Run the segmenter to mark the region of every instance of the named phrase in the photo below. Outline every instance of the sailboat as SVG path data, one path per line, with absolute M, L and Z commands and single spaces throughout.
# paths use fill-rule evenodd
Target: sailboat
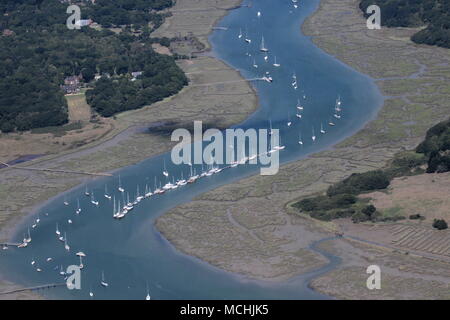
M 118 191 L 123 193 L 125 191 L 121 184 L 121 178 L 119 174 L 119 184 Z
M 282 66 L 278 63 L 277 62 L 276 56 L 275 55 L 274 60 L 273 66 L 275 67 L 279 67 Z
M 303 145 L 302 136 L 301 135 L 301 131 L 299 134 L 299 140 L 298 141 L 299 145 Z
M 299 110 L 303 110 L 305 108 L 301 105 L 300 100 L 301 99 L 298 99 L 296 108 Z
M 167 177 L 169 176 L 169 174 L 166 168 L 166 164 L 164 159 L 164 166 L 163 175 Z
M 58 223 L 56 223 L 56 231 L 55 232 L 57 236 L 60 236 L 61 232 L 60 232 L 58 227 Z
M 289 128 L 292 124 L 291 120 L 290 119 L 290 115 L 288 112 L 288 120 L 287 125 Z
M 134 208 L 133 203 L 130 202 L 129 193 L 127 193 L 127 202 L 125 208 L 129 211 L 133 209 Z
M 321 134 L 325 134 L 326 132 L 323 127 L 323 125 L 321 122 L 321 127 L 320 132 Z
M 63 276 L 66 274 L 64 270 L 62 265 L 60 265 L 60 269 L 59 274 Z
M 282 145 L 281 140 L 281 134 L 279 138 L 280 145 L 274 147 L 273 149 L 276 150 L 282 150 L 286 148 L 284 147 L 286 146 Z
M 80 264 L 77 266 L 81 269 L 85 268 L 84 267 L 83 260 L 83 255 L 81 255 L 77 254 L 77 255 L 80 259 Z
M 328 123 L 330 126 L 335 126 L 335 124 L 332 120 L 331 117 Z
M 105 192 L 104 197 L 109 200 L 113 199 L 112 198 L 110 194 L 109 196 L 107 189 L 107 185 L 105 183 Z
M 23 242 L 30 243 L 32 241 L 30 233 L 30 228 L 28 228 L 28 237 L 24 239 L 26 240 Z
M 68 203 L 66 196 L 64 196 L 64 200 L 63 204 L 66 206 L 70 205 L 69 204 L 69 201 Z
M 92 299 L 94 296 L 94 294 L 92 290 L 92 286 L 90 289 L 89 295 Z
M 122 211 L 121 208 L 121 204 L 119 199 L 118 203 L 117 212 L 115 216 L 116 219 L 120 219 L 124 218 L 127 213 L 128 213 L 128 209 L 126 207 L 122 208 Z
M 117 217 L 119 213 L 119 211 L 117 211 L 116 207 L 116 203 L 115 198 L 114 196 L 113 203 L 113 218 L 117 218 Z M 119 207 L 120 209 L 120 206 Z
M 292 85 L 295 90 L 298 88 L 297 79 L 297 78 L 295 71 L 292 77 Z
M 337 97 L 335 107 L 336 111 L 341 111 L 341 102 L 342 104 L 341 99 L 339 95 L 338 98 Z
M 272 125 L 272 122 L 270 118 L 269 120 L 269 129 L 270 127 L 269 131 L 269 135 L 272 135 L 274 132 Z
M 100 284 L 104 287 L 108 287 L 109 285 L 105 280 L 104 273 L 102 270 L 102 278 Z
M 83 193 L 87 196 L 90 196 L 90 193 L 88 191 L 88 187 L 86 184 L 85 192 Z
M 149 188 L 147 184 L 146 186 L 145 194 L 145 198 L 148 198 L 152 196 L 153 194 L 151 191 L 150 186 Z
M 257 66 L 256 61 L 254 58 L 253 62 L 253 66 L 254 68 L 258 68 L 258 64 Z
M 316 138 L 314 130 L 314 128 L 312 128 L 312 141 L 315 142 Z
M 242 30 L 241 28 L 238 36 L 239 39 L 241 39 L 243 35 L 242 34 Z
M 68 245 L 66 233 L 64 235 L 64 247 L 66 251 L 70 251 L 70 246 Z
M 267 54 L 264 56 L 264 61 L 267 62 L 269 61 L 269 58 Z
M 137 193 L 136 202 L 138 203 L 144 199 L 144 197 L 140 195 L 139 184 L 137 187 Z
M 264 37 L 262 36 L 261 44 L 260 49 L 261 52 L 263 52 L 267 53 L 269 51 L 268 48 L 266 48 L 264 41 Z
M 91 203 L 96 206 L 100 205 L 99 204 L 98 200 L 97 202 L 96 200 L 95 202 L 94 193 L 93 191 L 91 194 Z
M 298 113 L 296 113 L 296 117 L 300 119 L 302 118 L 302 115 Z
M 79 204 L 79 199 L 77 199 L 77 208 L 75 213 L 78 215 L 81 213 L 80 202 Z
M 258 19 L 260 16 L 261 18 L 261 14 L 262 15 L 260 11 L 258 11 L 257 14 Z
M 244 40 L 244 41 L 249 44 L 253 41 L 248 37 L 248 30 L 246 27 L 246 34 Z
M 149 293 L 148 282 L 146 286 L 147 288 L 147 292 L 146 299 L 147 301 L 151 300 L 151 298 Z

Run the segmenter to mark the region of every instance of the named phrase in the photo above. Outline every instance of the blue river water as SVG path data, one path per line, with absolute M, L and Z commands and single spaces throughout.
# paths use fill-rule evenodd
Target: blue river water
M 34 216 L 30 216 L 19 228 L 12 241 L 21 242 L 29 227 L 32 241 L 27 248 L 0 250 L 0 273 L 9 280 L 25 286 L 33 286 L 48 283 L 61 283 L 65 279 L 59 274 L 60 268 L 79 263 L 76 252 L 81 251 L 85 253 L 81 290 L 71 290 L 61 287 L 41 292 L 48 298 L 69 299 L 90 299 L 89 292 L 94 294 L 94 299 L 144 299 L 148 291 L 153 299 L 328 299 L 307 287 L 310 279 L 335 267 L 339 262 L 339 258 L 323 253 L 331 262 L 325 267 L 307 274 L 279 283 L 252 280 L 220 270 L 195 258 L 179 253 L 154 227 L 155 219 L 171 208 L 189 201 L 199 194 L 259 172 L 258 165 L 245 165 L 231 168 L 165 194 L 145 199 L 121 221 L 113 219 L 113 202 L 104 197 L 106 184 L 109 194 L 122 202 L 128 192 L 133 200 L 137 193 L 137 186 L 143 193 L 146 185 L 153 189 L 156 176 L 157 183 L 167 183 L 162 173 L 164 162 L 169 173 L 179 179 L 182 172 L 185 178 L 189 175 L 189 167 L 172 165 L 169 153 L 148 159 L 138 164 L 121 169 L 111 177 L 95 179 L 49 201 Z M 270 119 L 273 127 L 279 129 L 285 149 L 279 153 L 283 163 L 303 158 L 309 154 L 328 148 L 354 133 L 375 116 L 383 100 L 373 80 L 353 70 L 319 49 L 300 30 L 302 22 L 318 8 L 319 0 L 302 1 L 298 9 L 294 9 L 291 0 L 256 0 L 252 7 L 233 10 L 217 24 L 229 29 L 215 31 L 210 37 L 214 55 L 239 71 L 247 79 L 262 77 L 268 71 L 274 82 L 257 81 L 253 82 L 259 98 L 259 109 L 236 128 L 268 128 Z M 70 253 L 55 235 L 56 224 L 61 232 L 66 235 Z M 84 195 L 86 188 L 99 202 L 98 206 L 91 204 L 91 198 Z M 262 37 L 268 52 L 266 62 L 260 48 Z M 109 285 L 106 289 L 100 285 L 102 271 Z M 335 110 L 335 102 L 339 95 L 342 102 L 340 111 Z M 125 193 L 118 192 L 119 173 Z M 294 73 L 297 77 L 297 90 L 293 86 Z M 77 200 L 82 211 L 76 216 Z M 299 99 L 304 110 L 296 109 Z M 34 228 L 30 228 L 37 219 L 41 220 Z M 317 141 L 312 141 L 313 129 Z M 244 38 L 252 39 L 249 45 Z M 274 66 L 275 56 L 279 67 Z

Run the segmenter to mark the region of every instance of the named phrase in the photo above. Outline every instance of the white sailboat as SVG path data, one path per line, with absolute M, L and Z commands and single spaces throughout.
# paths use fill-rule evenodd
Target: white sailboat
M 30 233 L 30 228 L 28 228 L 28 235 L 26 239 L 25 237 L 25 242 L 28 243 L 30 243 L 32 240 Z
M 102 278 L 100 284 L 104 287 L 108 287 L 109 285 L 106 281 L 104 276 L 104 272 L 102 270 Z
M 59 274 L 63 276 L 66 274 L 64 270 L 62 265 L 60 265 L 60 269 Z
M 57 236 L 60 236 L 61 235 L 61 231 L 60 233 L 58 226 L 58 223 L 56 223 L 56 231 L 55 232 Z
M 68 245 L 66 233 L 64 235 L 64 247 L 66 251 L 70 251 L 70 246 Z
M 302 136 L 300 131 L 299 136 L 299 140 L 298 141 L 299 145 L 303 145 Z
M 107 185 L 105 183 L 105 192 L 104 197 L 109 200 L 113 199 L 112 198 L 110 194 L 109 196 L 107 189 Z
M 285 149 L 285 147 L 286 146 L 282 145 L 281 140 L 281 136 L 280 134 L 279 140 L 280 144 L 279 145 L 274 147 L 273 149 L 278 151 L 281 150 Z
M 341 111 L 341 102 L 342 104 L 340 96 L 340 94 L 336 100 L 335 107 L 336 111 Z
M 91 203 L 96 206 L 100 205 L 99 204 L 99 202 L 95 200 L 94 193 L 92 190 L 91 197 Z
M 118 191 L 123 193 L 125 191 L 121 184 L 121 177 L 119 174 L 119 184 Z
M 269 52 L 268 48 L 265 46 L 264 37 L 262 36 L 261 44 L 260 49 L 261 52 L 265 52 L 265 53 Z
M 138 203 L 144 199 L 144 196 L 140 195 L 139 184 L 137 187 L 137 191 L 136 202 Z
M 274 60 L 273 66 L 275 67 L 279 67 L 282 65 L 278 63 L 277 64 L 277 59 L 275 55 Z
M 316 138 L 314 130 L 314 128 L 312 128 L 312 141 L 315 142 Z
M 149 295 L 149 290 L 148 283 L 146 284 L 147 292 L 146 299 L 147 301 L 151 300 L 150 293 Z
M 86 184 L 85 192 L 83 193 L 87 196 L 90 196 L 90 193 L 88 191 L 88 187 Z
M 258 68 L 258 66 L 255 59 L 253 61 L 253 66 L 254 68 Z
M 79 268 L 82 269 L 84 268 L 84 265 L 82 260 L 82 256 L 79 256 Z
M 320 132 L 321 134 L 325 134 L 326 132 L 323 127 L 323 125 L 321 122 L 321 127 Z
M 166 168 L 166 164 L 164 159 L 164 166 L 163 175 L 167 177 L 169 176 L 169 174 Z
M 113 203 L 113 218 L 117 218 L 117 217 L 119 213 L 119 211 L 117 211 L 116 207 L 116 203 L 115 198 L 114 196 Z M 119 207 L 120 209 L 120 206 Z
M 79 199 L 77 199 L 77 208 L 75 213 L 78 215 L 81 213 L 80 202 L 79 204 Z
M 328 124 L 331 126 L 335 126 L 335 124 L 330 117 Z
M 249 44 L 252 42 L 250 38 L 248 36 L 248 29 L 246 26 L 246 31 L 244 41 Z
M 146 185 L 145 198 L 148 198 L 152 196 L 153 194 L 150 188 L 150 187 L 147 186 L 149 185 Z
M 290 119 L 290 113 L 288 113 L 288 120 L 287 125 L 289 128 L 292 124 L 291 120 Z
M 70 205 L 69 204 L 68 200 L 67 202 L 67 198 L 68 197 L 64 196 L 64 200 L 63 204 L 66 206 Z
M 298 99 L 296 108 L 301 111 L 302 110 L 305 108 L 301 105 L 300 100 L 301 99 Z
M 240 39 L 243 37 L 242 33 L 242 29 L 240 29 L 238 37 Z

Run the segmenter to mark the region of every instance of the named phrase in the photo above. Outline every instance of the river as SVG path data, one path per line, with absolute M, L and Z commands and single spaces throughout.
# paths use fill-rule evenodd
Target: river
M 259 172 L 256 165 L 248 165 L 232 168 L 165 194 L 144 200 L 121 221 L 112 218 L 113 203 L 103 196 L 106 184 L 110 194 L 117 199 L 123 199 L 118 189 L 118 173 L 121 177 L 122 185 L 134 200 L 137 187 L 143 192 L 147 183 L 153 190 L 154 180 L 165 181 L 162 174 L 164 159 L 169 172 L 179 178 L 183 170 L 185 178 L 189 173 L 189 166 L 176 166 L 170 163 L 170 154 L 165 154 L 119 170 L 114 176 L 92 180 L 87 186 L 89 192 L 94 192 L 100 206 L 92 206 L 90 197 L 85 196 L 86 185 L 79 186 L 66 195 L 57 197 L 43 206 L 36 215 L 27 218 L 11 241 L 20 241 L 39 216 L 40 222 L 31 231 L 32 242 L 28 248 L 22 249 L 11 248 L 0 251 L 0 271 L 9 280 L 25 286 L 64 282 L 58 268 L 79 263 L 75 252 L 82 251 L 87 255 L 82 273 L 82 290 L 70 290 L 58 288 L 40 292 L 49 299 L 88 299 L 91 290 L 98 299 L 144 299 L 148 288 L 152 299 L 325 299 L 329 298 L 308 288 L 308 282 L 315 277 L 334 268 L 339 262 L 339 258 L 323 253 L 330 261 L 328 265 L 310 273 L 279 283 L 252 280 L 223 271 L 199 260 L 180 253 L 153 227 L 155 219 L 171 208 L 192 199 L 199 194 Z M 217 24 L 229 29 L 215 31 L 210 37 L 214 55 L 239 71 L 247 79 L 263 76 L 267 70 L 274 79 L 273 83 L 261 81 L 253 82 L 259 98 L 259 109 L 236 128 L 267 128 L 271 119 L 274 128 L 279 128 L 285 150 L 279 152 L 282 163 L 301 159 L 314 152 L 326 149 L 356 132 L 374 117 L 382 104 L 383 99 L 372 79 L 355 71 L 316 47 L 300 30 L 302 22 L 318 8 L 319 0 L 302 1 L 299 9 L 294 9 L 291 1 L 253 0 L 253 7 L 233 10 Z M 56 223 L 62 233 L 67 235 L 70 252 L 66 250 L 55 234 Z M 269 51 L 268 62 L 264 62 L 264 54 L 259 51 L 262 36 Z M 335 101 L 340 95 L 342 102 L 339 120 L 334 116 Z M 298 98 L 304 107 L 301 119 L 296 117 Z M 100 285 L 102 271 L 110 287 L 105 288 Z M 294 73 L 297 77 L 298 89 L 292 86 Z M 78 198 L 82 212 L 75 216 Z M 314 144 L 311 139 L 313 127 L 317 138 Z M 246 36 L 253 41 L 250 45 L 243 40 Z M 273 66 L 275 55 L 280 67 Z M 304 146 L 298 144 L 300 132 Z M 321 124 L 327 133 L 320 134 Z M 64 199 L 70 205 L 63 205 Z M 319 251 L 312 245 L 311 250 Z M 290 119 L 292 126 L 286 125 Z M 238 38 L 241 29 L 243 36 Z M 259 68 L 253 67 L 255 61 Z M 328 125 L 332 121 L 336 126 Z M 49 256 L 53 261 L 47 262 Z

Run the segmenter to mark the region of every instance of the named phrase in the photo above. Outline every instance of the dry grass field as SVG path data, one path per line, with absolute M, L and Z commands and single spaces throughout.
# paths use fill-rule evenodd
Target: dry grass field
M 72 95 L 67 95 L 66 98 L 68 103 L 69 119 L 70 122 L 83 121 L 89 121 L 91 118 L 91 107 L 87 104 L 86 99 L 84 92 L 81 93 Z

